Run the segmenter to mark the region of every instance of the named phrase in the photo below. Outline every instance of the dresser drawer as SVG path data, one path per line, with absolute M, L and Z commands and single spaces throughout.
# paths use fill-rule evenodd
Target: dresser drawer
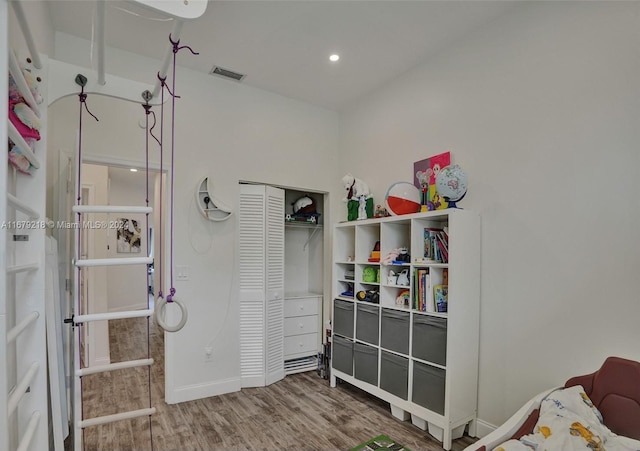
M 313 333 L 317 333 L 318 329 L 318 315 L 311 315 L 309 316 L 305 316 L 286 318 L 284 320 L 284 337 L 290 336 Z
M 314 315 L 318 314 L 318 309 L 319 297 L 310 297 L 306 298 L 286 299 L 284 307 L 284 316 L 285 318 L 301 316 Z
M 310 334 L 298 335 L 286 337 L 284 339 L 284 353 L 285 359 L 298 356 L 300 354 L 315 354 L 318 349 L 318 333 L 312 333 Z

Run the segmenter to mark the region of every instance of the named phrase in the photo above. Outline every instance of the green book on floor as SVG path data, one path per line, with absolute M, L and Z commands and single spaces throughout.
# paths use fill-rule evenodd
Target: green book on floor
M 369 451 L 378 450 L 382 451 L 386 450 L 401 451 L 411 451 L 411 450 L 396 442 L 385 435 L 380 435 L 366 442 L 351 449 L 350 451 Z

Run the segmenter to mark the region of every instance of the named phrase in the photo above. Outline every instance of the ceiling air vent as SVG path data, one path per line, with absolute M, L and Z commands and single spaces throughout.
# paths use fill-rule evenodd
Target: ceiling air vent
M 209 73 L 215 75 L 229 79 L 232 79 L 236 81 L 242 81 L 246 76 L 245 74 L 241 74 L 215 65 Z

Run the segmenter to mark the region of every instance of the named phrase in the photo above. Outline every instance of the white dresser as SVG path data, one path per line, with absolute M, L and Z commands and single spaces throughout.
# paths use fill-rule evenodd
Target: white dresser
M 322 295 L 315 293 L 286 293 L 284 305 L 284 356 L 285 374 L 290 374 L 317 369 L 317 355 L 321 347 L 321 336 L 322 324 L 321 309 Z

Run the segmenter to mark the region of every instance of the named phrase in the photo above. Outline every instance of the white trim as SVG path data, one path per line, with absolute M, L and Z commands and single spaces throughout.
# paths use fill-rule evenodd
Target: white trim
M 223 380 L 190 385 L 185 386 L 166 392 L 165 399 L 168 404 L 173 404 L 205 398 L 229 393 L 239 391 L 241 388 L 240 378 L 231 378 Z

